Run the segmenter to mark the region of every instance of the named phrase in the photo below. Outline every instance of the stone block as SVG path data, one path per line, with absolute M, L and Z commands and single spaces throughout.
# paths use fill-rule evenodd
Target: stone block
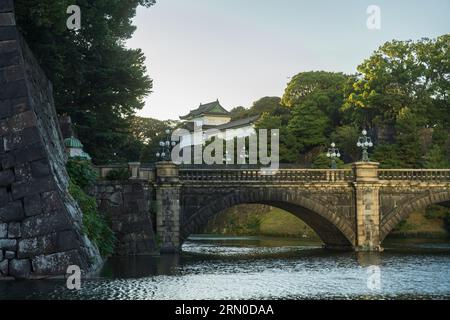
M 19 259 L 26 258 L 30 258 L 35 256 L 44 254 L 48 254 L 56 252 L 57 245 L 56 240 L 56 234 L 55 233 L 47 235 L 20 240 L 18 243 L 18 249 L 17 254 Z
M 48 191 L 50 192 L 45 192 L 41 194 L 42 204 L 42 206 L 44 213 L 59 210 L 61 210 L 64 206 L 60 197 L 57 191 Z
M 0 274 L 4 275 L 4 276 L 8 275 L 8 269 L 9 261 L 6 259 L 4 259 L 4 260 L 0 262 Z
M 0 262 L 3 261 L 4 257 L 3 252 L 3 250 L 0 250 Z
M 42 209 L 41 198 L 39 194 L 35 194 L 33 195 L 24 197 L 24 211 L 26 216 L 29 217 L 41 214 L 43 212 Z
M 18 36 L 18 32 L 16 27 L 12 26 L 8 26 L 0 28 L 0 39 L 4 40 L 2 41 L 12 40 L 16 40 Z
M 16 250 L 17 241 L 13 239 L 0 239 L 0 250 L 3 249 L 3 250 L 14 251 Z
M 10 192 L 8 192 L 7 188 L 0 188 L 0 207 L 3 206 L 4 206 L 9 202 L 11 201 L 12 197 Z
M 30 260 L 26 259 L 14 259 L 9 262 L 9 274 L 12 276 L 17 279 L 25 279 L 29 277 L 31 272 L 31 265 Z
M 12 222 L 8 224 L 8 238 L 12 239 L 15 238 L 20 238 L 21 236 L 21 227 L 20 223 L 16 222 Z
M 29 181 L 22 181 L 16 182 L 12 184 L 12 193 L 13 199 L 19 199 L 32 194 L 40 193 L 49 191 L 55 188 L 54 180 L 50 178 L 43 178 L 41 179 L 37 179 Z
M 39 131 L 37 127 L 30 127 L 24 129 L 17 133 L 13 133 L 8 135 L 3 138 L 4 142 L 4 147 L 5 151 L 10 151 L 19 148 L 34 144 L 40 141 L 40 136 Z
M 28 98 L 26 97 L 21 97 L 19 98 L 18 98 L 10 100 L 11 102 L 12 114 L 16 114 L 24 112 L 28 110 L 31 110 Z
M 16 181 L 27 181 L 32 179 L 31 167 L 29 163 L 27 162 L 25 163 L 19 164 L 14 167 L 14 171 L 16 179 Z
M 51 172 L 49 164 L 47 159 L 40 159 L 42 160 L 33 161 L 31 164 L 31 168 L 33 177 L 37 178 L 41 178 L 50 175 Z
M 9 26 L 14 26 L 15 24 L 15 18 L 13 13 L 11 12 L 0 12 L 0 27 Z
M 11 82 L 19 80 L 24 79 L 24 74 L 22 70 L 19 66 L 15 65 L 1 69 L 0 70 L 0 84 L 3 83 Z
M 0 221 L 5 222 L 21 221 L 24 217 L 23 207 L 22 206 L 22 202 L 20 201 L 15 201 L 9 203 L 3 207 L 0 208 Z
M 13 52 L 17 52 L 18 50 L 17 40 L 10 40 L 8 41 L 0 41 L 0 54 L 10 53 Z
M 24 112 L 16 114 L 15 115 L 8 119 L 8 124 L 11 132 L 15 133 L 20 132 L 25 129 L 31 127 L 36 126 L 36 116 L 34 112 L 30 110 Z
M 0 171 L 0 187 L 4 187 L 9 185 L 15 181 L 15 177 L 13 171 L 11 170 L 2 170 L 4 171 Z
M 5 258 L 10 260 L 15 258 L 15 251 L 5 251 Z
M 35 273 L 38 274 L 52 275 L 53 274 L 65 274 L 69 265 L 79 265 L 81 268 L 81 260 L 79 255 L 77 251 L 73 250 L 71 251 L 63 252 L 47 255 L 43 255 L 37 256 L 32 259 L 32 266 Z
M 25 219 L 22 223 L 22 237 L 26 238 L 44 235 L 60 230 L 64 230 L 73 228 L 73 224 L 63 212 L 55 212 L 50 214 L 40 215 L 36 216 Z
M 8 154 L 0 154 L 0 159 L 2 168 L 4 169 L 8 169 L 13 167 L 15 163 L 15 159 L 14 154 L 10 153 L 6 153 Z M 2 150 L 4 146 L 3 142 L 3 139 L 0 139 L 0 143 Z
M 80 242 L 76 232 L 72 231 L 65 231 L 57 233 L 56 237 L 56 241 L 57 249 L 60 251 L 68 251 L 74 249 L 76 249 L 80 247 Z
M 2 86 L 4 90 L 0 91 L 0 100 L 14 98 L 25 95 L 26 88 L 24 84 L 17 81 L 7 84 L 3 84 Z M 20 61 L 20 56 L 17 50 L 12 52 L 8 52 L 0 55 L 0 68 L 6 67 L 14 65 L 18 65 Z M 6 28 L 0 28 L 0 35 L 2 30 Z
M 2 0 L 0 3 L 0 12 L 12 12 L 14 9 L 13 0 Z
M 0 223 L 0 239 L 5 238 L 7 238 L 8 224 L 6 223 Z
M 10 100 L 3 100 L 5 101 L 0 101 L 0 119 L 4 119 L 10 116 L 11 116 L 12 110 L 12 108 Z
M 13 151 L 12 155 L 13 159 L 6 159 L 2 162 L 3 168 L 9 168 L 15 165 L 18 165 L 26 162 L 30 162 L 36 160 L 46 158 L 45 149 L 41 142 L 39 142 Z

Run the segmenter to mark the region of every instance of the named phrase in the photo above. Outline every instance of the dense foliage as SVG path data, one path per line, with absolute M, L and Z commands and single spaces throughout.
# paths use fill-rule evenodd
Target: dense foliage
M 89 161 L 78 159 L 70 159 L 67 163 L 66 167 L 70 178 L 69 188 L 69 192 L 80 207 L 83 213 L 83 231 L 91 241 L 95 243 L 99 249 L 102 256 L 105 257 L 111 255 L 114 249 L 115 237 L 106 218 L 99 213 L 97 205 L 96 199 L 86 194 L 86 190 L 93 185 L 97 177 L 97 174 Z
M 135 161 L 139 156 L 142 143 L 131 134 L 131 119 L 135 112 L 143 107 L 143 98 L 150 93 L 152 82 L 146 74 L 145 57 L 140 49 L 130 49 L 125 46 L 125 41 L 131 37 L 135 29 L 131 22 L 136 13 L 137 5 L 150 6 L 154 4 L 154 0 L 79 0 L 75 2 L 81 9 L 81 29 L 76 31 L 66 29 L 66 21 L 69 16 L 66 12 L 68 6 L 74 4 L 72 0 L 16 0 L 16 12 L 18 24 L 27 41 L 47 75 L 53 83 L 55 103 L 58 113 L 70 115 L 87 152 L 91 155 L 95 163 L 105 163 L 121 159 Z
M 108 172 L 105 178 L 107 179 L 105 180 L 116 181 L 124 181 L 128 180 L 131 176 L 131 174 L 128 168 L 123 168 L 119 169 L 115 169 Z
M 70 158 L 66 164 L 66 168 L 71 179 L 73 183 L 85 190 L 91 186 L 96 180 L 98 176 L 97 172 L 92 166 L 90 162 L 80 158 Z
M 88 195 L 77 185 L 71 181 L 69 187 L 69 191 L 72 196 L 77 202 L 83 213 L 83 231 L 89 239 L 97 245 L 102 256 L 106 257 L 112 254 L 114 250 L 115 237 L 109 225 L 109 224 L 103 216 L 99 214 L 97 206 L 96 199 Z
M 234 118 L 257 113 L 262 115 L 256 127 L 262 128 L 280 128 L 280 157 L 282 162 L 297 163 L 308 166 L 323 166 L 328 161 L 322 156 L 332 141 L 336 142 L 341 151 L 343 161 L 347 163 L 359 160 L 362 152 L 357 148 L 356 143 L 362 129 L 366 128 L 375 143 L 371 158 L 380 162 L 382 167 L 399 168 L 449 168 L 450 90 L 450 35 L 444 35 L 435 39 L 424 39 L 417 41 L 393 41 L 385 43 L 358 67 L 358 73 L 354 75 L 322 71 L 302 72 L 293 77 L 289 83 L 281 100 L 273 97 L 261 99 L 248 109 L 239 107 L 232 110 Z

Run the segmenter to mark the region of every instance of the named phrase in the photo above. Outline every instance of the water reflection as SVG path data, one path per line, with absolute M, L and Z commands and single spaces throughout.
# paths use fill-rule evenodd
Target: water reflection
M 450 298 L 450 245 L 447 241 L 433 242 L 427 240 L 386 242 L 384 253 L 373 253 L 333 252 L 322 249 L 321 244 L 302 240 L 259 238 L 255 237 L 241 238 L 198 236 L 185 243 L 182 255 L 146 256 L 122 259 L 116 258 L 108 260 L 99 279 L 83 280 L 81 291 L 70 291 L 66 289 L 64 281 L 26 281 L 12 282 L 0 281 L 0 299 L 28 298 L 33 299 L 272 299 L 333 299 Z

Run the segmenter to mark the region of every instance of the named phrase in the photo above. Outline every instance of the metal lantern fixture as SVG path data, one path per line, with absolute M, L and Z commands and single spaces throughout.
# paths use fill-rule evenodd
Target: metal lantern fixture
M 172 148 L 176 145 L 176 141 L 171 141 L 171 132 L 170 128 L 165 130 L 166 135 L 166 139 L 162 141 L 160 141 L 159 145 L 161 150 L 157 152 L 156 155 L 157 158 L 162 161 L 170 161 L 171 159 L 171 154 Z
M 362 161 L 365 162 L 369 162 L 370 160 L 368 154 L 368 149 L 372 147 L 373 147 L 373 143 L 370 137 L 367 137 L 367 131 L 365 130 L 362 131 L 362 136 L 359 137 L 357 144 L 357 146 L 361 148 L 362 150 Z
M 327 153 L 326 156 L 331 159 L 331 168 L 333 169 L 337 169 L 337 164 L 336 159 L 339 159 L 341 156 L 340 152 L 338 148 L 336 148 L 336 144 L 334 143 L 335 142 L 331 143 L 331 148 L 329 148 Z

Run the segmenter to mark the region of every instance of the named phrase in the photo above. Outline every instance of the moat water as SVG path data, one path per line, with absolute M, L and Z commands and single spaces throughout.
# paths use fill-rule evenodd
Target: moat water
M 348 252 L 332 252 L 322 249 L 320 243 L 294 239 L 274 239 L 259 237 L 232 237 L 196 236 L 183 245 L 183 253 L 178 256 L 146 256 L 122 259 L 110 259 L 105 265 L 98 279 L 82 279 L 80 291 L 66 289 L 65 280 L 27 281 L 0 281 L 0 299 L 187 299 L 376 299 L 450 299 L 450 241 L 425 239 L 389 240 L 384 243 L 385 251 L 379 254 L 367 254 Z

